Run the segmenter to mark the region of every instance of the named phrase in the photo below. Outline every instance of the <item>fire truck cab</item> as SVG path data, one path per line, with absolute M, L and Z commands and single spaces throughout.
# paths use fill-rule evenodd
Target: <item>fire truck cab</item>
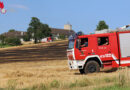
M 69 68 L 72 69 L 79 69 L 79 70 L 81 74 L 86 73 L 90 73 L 99 72 L 100 70 L 100 68 L 107 68 L 107 67 L 111 68 L 115 68 L 115 69 L 119 67 L 120 66 L 130 66 L 130 31 L 123 31 L 121 32 L 116 32 L 108 33 L 98 34 L 84 35 L 71 37 L 69 40 L 69 44 L 68 48 L 67 53 Z

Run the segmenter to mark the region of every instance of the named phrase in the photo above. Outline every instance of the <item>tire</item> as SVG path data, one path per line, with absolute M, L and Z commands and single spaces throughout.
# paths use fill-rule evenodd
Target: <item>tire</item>
M 98 64 L 99 63 L 93 60 L 92 60 L 87 63 L 86 64 L 84 68 L 84 70 L 85 74 L 98 72 L 100 71 L 100 65 Z
M 80 74 L 84 74 L 84 72 L 85 74 L 84 69 L 79 69 Z

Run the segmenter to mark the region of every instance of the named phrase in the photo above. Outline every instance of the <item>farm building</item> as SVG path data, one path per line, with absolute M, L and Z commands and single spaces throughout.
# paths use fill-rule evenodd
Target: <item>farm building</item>
M 75 33 L 73 30 L 62 29 L 52 28 L 51 29 L 52 35 L 55 39 L 59 39 L 57 38 L 61 35 L 63 35 L 67 38 L 71 35 Z
M 51 27 L 52 38 L 56 40 L 58 40 L 60 35 L 63 35 L 67 38 L 71 35 L 75 33 L 72 29 L 72 25 L 68 24 L 66 24 L 65 26 L 64 24 L 64 29 L 52 28 Z M 6 32 L 0 35 L 3 35 L 7 37 L 16 37 L 20 38 L 21 41 L 23 41 L 23 36 L 27 34 L 26 33 L 25 31 L 14 31 L 10 32 L 11 31 L 7 32 Z M 33 39 L 30 40 L 35 41 Z
M 67 39 L 70 35 L 75 34 L 74 30 L 72 30 L 72 25 L 68 24 L 65 24 L 64 27 L 64 29 L 52 28 L 51 27 L 51 31 L 53 38 L 58 39 L 59 39 L 59 36 L 62 35 L 64 35 Z
M 23 36 L 26 35 L 26 32 L 20 31 L 14 31 L 10 32 L 11 31 L 7 32 L 6 32 L 0 35 L 3 35 L 7 37 L 15 37 L 20 38 L 21 41 L 23 41 Z

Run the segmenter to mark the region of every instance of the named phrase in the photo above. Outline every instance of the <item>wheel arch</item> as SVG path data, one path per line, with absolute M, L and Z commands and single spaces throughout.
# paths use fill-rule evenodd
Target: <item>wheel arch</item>
M 89 56 L 85 58 L 85 60 L 84 67 L 87 63 L 88 62 L 92 60 L 93 60 L 97 62 L 99 62 L 97 63 L 101 66 L 99 67 L 103 67 L 103 63 L 98 55 L 91 55 L 93 56 Z

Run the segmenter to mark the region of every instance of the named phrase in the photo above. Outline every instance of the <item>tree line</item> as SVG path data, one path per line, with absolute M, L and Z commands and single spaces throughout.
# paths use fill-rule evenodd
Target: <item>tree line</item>
M 34 39 L 34 43 L 38 43 L 42 40 L 40 39 L 51 36 L 51 30 L 47 24 L 43 24 L 37 17 L 32 17 L 31 21 L 30 22 L 29 27 L 28 27 L 26 35 L 25 35 L 22 37 L 20 37 L 24 39 L 24 41 L 30 41 L 30 39 Z M 21 45 L 21 43 L 20 38 L 16 37 L 9 37 L 4 35 L 0 35 L 0 43 L 4 45 L 6 44 L 11 45 Z M 12 29 L 7 32 L 14 32 L 17 30 Z
M 32 17 L 32 18 L 29 24 L 29 27 L 28 27 L 26 35 L 25 34 L 22 38 L 25 40 L 23 41 L 30 41 L 30 39 L 33 39 L 34 41 L 34 43 L 38 43 L 40 42 L 42 38 L 44 38 L 52 36 L 51 31 L 51 30 L 47 24 L 43 24 L 37 17 Z M 21 43 L 20 38 L 14 37 L 7 37 L 3 35 L 0 35 L 0 42 L 1 44 L 16 45 L 21 45 Z M 106 23 L 105 21 L 99 21 L 99 22 L 96 28 L 97 31 L 105 29 L 108 29 L 109 27 Z M 16 30 L 12 29 L 7 32 L 16 32 L 14 31 Z M 65 39 L 65 37 L 63 36 L 58 37 L 61 38 Z

